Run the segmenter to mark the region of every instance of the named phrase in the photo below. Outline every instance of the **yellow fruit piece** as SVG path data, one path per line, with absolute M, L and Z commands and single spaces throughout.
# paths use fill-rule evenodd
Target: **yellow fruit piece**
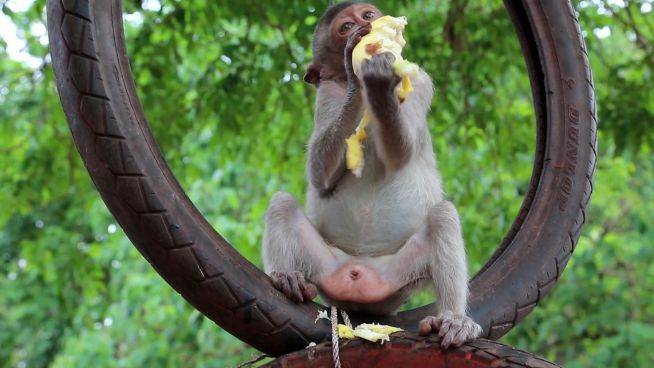
M 355 133 L 346 139 L 346 162 L 347 168 L 353 172 L 355 176 L 360 177 L 362 172 L 363 164 L 363 151 L 361 143 L 357 137 Z
M 354 72 L 357 77 L 361 79 L 361 66 L 364 60 L 369 59 L 373 56 L 380 53 L 389 52 L 393 54 L 395 58 L 393 66 L 393 71 L 399 76 L 408 81 L 402 83 L 403 92 L 405 96 L 410 93 L 405 88 L 411 77 L 415 77 L 419 70 L 418 65 L 403 59 L 402 54 L 402 49 L 407 44 L 403 36 L 403 32 L 407 23 L 406 17 L 400 17 L 384 16 L 372 22 L 370 33 L 362 37 L 360 41 L 355 47 L 353 51 L 352 58 Z
M 381 341 L 382 345 L 386 341 L 390 341 L 390 335 L 396 332 L 403 331 L 402 329 L 395 327 L 385 325 L 371 324 L 362 324 L 357 326 L 353 332 L 354 336 L 362 338 L 367 340 L 373 342 Z
M 382 334 L 385 335 L 389 335 L 393 333 L 403 331 L 401 328 L 386 325 L 374 324 L 359 324 L 356 329 L 364 329 L 372 331 L 376 333 Z
M 411 77 L 415 76 L 419 71 L 419 67 L 414 63 L 404 60 L 396 61 L 393 65 L 393 70 L 395 74 L 402 77 L 401 83 L 397 86 L 394 92 L 401 102 L 403 102 L 413 90 L 411 79 Z
M 349 339 L 353 339 L 357 337 L 373 342 L 381 341 L 381 343 L 390 340 L 390 335 L 397 332 L 404 331 L 401 329 L 396 327 L 376 324 L 359 324 L 354 330 L 346 325 L 338 324 L 338 334 L 340 338 Z
M 385 52 L 391 52 L 395 57 L 395 61 L 392 67 L 395 74 L 401 77 L 401 81 L 393 91 L 402 104 L 413 90 L 411 79 L 417 75 L 420 69 L 417 65 L 402 58 L 402 50 L 406 43 L 403 37 L 403 32 L 407 22 L 406 17 L 383 16 L 372 22 L 370 33 L 362 37 L 360 42 L 354 48 L 352 58 L 354 72 L 357 77 L 361 79 L 361 66 L 364 60 L 369 59 L 374 55 Z M 346 139 L 346 165 L 357 177 L 361 176 L 364 164 L 362 141 L 366 139 L 365 128 L 372 119 L 371 113 L 366 109 L 355 133 Z
M 353 50 L 352 59 L 354 71 L 356 76 L 361 78 L 361 65 L 364 60 L 369 59 L 374 55 L 385 52 L 391 52 L 395 57 L 395 62 L 403 61 L 401 53 L 406 43 L 403 37 L 403 32 L 407 22 L 405 17 L 400 17 L 384 16 L 372 22 L 370 33 L 362 37 L 360 41 Z
M 376 342 L 381 341 L 383 345 L 384 340 L 385 341 L 389 341 L 390 339 L 389 335 L 382 334 L 375 332 L 371 330 L 363 329 L 357 329 L 353 332 L 355 336 L 372 342 Z
M 363 160 L 363 148 L 362 143 L 367 136 L 365 130 L 366 126 L 370 123 L 372 116 L 370 112 L 366 110 L 354 134 L 346 139 L 346 167 L 353 172 L 355 176 L 360 177 L 362 173 L 364 161 Z
M 401 83 L 396 87 L 395 92 L 396 96 L 397 96 L 401 103 L 405 101 L 408 96 L 413 90 L 412 84 L 410 78 L 405 76 L 404 78 L 403 76 Z
M 355 337 L 352 328 L 342 324 L 338 324 L 338 334 L 340 338 L 349 339 L 354 339 Z

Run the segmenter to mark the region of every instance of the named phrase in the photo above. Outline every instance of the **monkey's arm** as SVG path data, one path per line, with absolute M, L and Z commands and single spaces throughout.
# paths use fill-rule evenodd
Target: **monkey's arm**
M 317 95 L 314 128 L 309 147 L 310 155 L 309 162 L 311 183 L 318 191 L 321 196 L 327 196 L 334 190 L 338 182 L 345 173 L 345 155 L 346 147 L 345 140 L 354 130 L 362 115 L 362 103 L 361 84 L 354 73 L 352 62 L 352 53 L 354 48 L 364 35 L 370 32 L 371 26 L 368 24 L 359 28 L 349 36 L 344 52 L 343 61 L 346 77 L 346 83 L 335 80 L 326 80 L 320 83 Z
M 362 67 L 363 79 L 369 106 L 379 123 L 376 139 L 378 153 L 387 170 L 392 171 L 398 170 L 411 158 L 414 143 L 411 138 L 410 129 L 401 112 L 399 99 L 394 92 L 395 87 L 400 82 L 400 78 L 393 73 L 392 67 L 395 57 L 389 53 L 382 53 L 374 56 L 369 60 L 363 62 Z
M 361 88 L 358 84 L 350 83 L 347 88 L 335 81 L 323 81 L 320 86 L 317 94 L 314 130 L 309 146 L 310 154 L 309 162 L 311 183 L 317 189 L 321 196 L 325 196 L 331 193 L 345 172 L 345 140 L 354 130 L 361 116 L 362 104 Z

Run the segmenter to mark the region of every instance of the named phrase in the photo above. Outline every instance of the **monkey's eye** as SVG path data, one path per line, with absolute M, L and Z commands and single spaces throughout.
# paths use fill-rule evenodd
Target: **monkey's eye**
M 349 30 L 353 28 L 354 24 L 355 23 L 349 22 L 345 22 L 340 28 L 340 33 L 345 33 L 349 31 Z
M 374 18 L 375 17 L 375 13 L 372 11 L 368 11 L 363 14 L 363 19 L 368 20 L 370 20 Z

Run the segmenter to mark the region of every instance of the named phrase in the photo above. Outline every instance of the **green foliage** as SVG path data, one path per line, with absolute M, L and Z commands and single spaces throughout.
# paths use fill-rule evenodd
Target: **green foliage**
M 124 236 L 95 191 L 73 144 L 55 88 L 53 72 L 42 37 L 45 0 L 33 2 L 0 1 L 1 14 L 14 22 L 31 60 L 21 62 L 4 39 L 0 43 L 0 163 L 0 367 L 126 366 L 233 366 L 257 353 L 191 309 L 155 272 Z M 130 58 L 144 109 L 167 160 L 185 190 L 204 215 L 246 257 L 259 266 L 263 214 L 271 195 L 281 189 L 303 198 L 305 143 L 311 129 L 314 89 L 300 80 L 310 59 L 310 36 L 325 2 L 281 1 L 234 1 L 125 0 L 125 19 Z M 654 61 L 654 36 L 651 0 L 626 1 L 627 8 L 597 0 L 576 3 L 587 37 L 599 101 L 600 149 L 595 190 L 587 223 L 572 260 L 557 287 L 504 341 L 569 366 L 647 366 L 654 358 L 648 343 L 654 339 L 654 294 L 652 289 L 654 225 L 650 211 L 654 198 L 654 168 L 652 163 L 654 100 L 651 90 Z M 436 93 L 429 121 L 448 196 L 459 206 L 473 273 L 484 264 L 512 223 L 530 181 L 535 131 L 529 84 L 515 34 L 500 2 L 484 0 L 437 2 L 418 0 L 411 2 L 377 1 L 381 8 L 409 16 L 407 57 L 423 66 L 434 78 Z M 409 306 L 428 303 L 430 296 L 420 294 Z

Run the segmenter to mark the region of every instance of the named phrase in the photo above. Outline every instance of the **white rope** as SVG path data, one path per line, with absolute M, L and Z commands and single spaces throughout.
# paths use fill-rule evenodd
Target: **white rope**
M 331 310 L 331 318 L 330 316 L 332 331 L 332 344 L 333 360 L 335 368 L 341 368 L 341 364 L 340 360 L 338 326 L 338 311 L 336 307 L 332 305 Z M 345 321 L 345 314 L 343 314 Z M 349 322 L 349 318 L 347 321 Z
M 349 317 L 346 311 L 342 309 L 341 310 L 341 314 L 344 322 L 348 327 L 352 329 L 353 327 L 349 319 Z
M 330 319 L 331 323 L 332 331 L 333 360 L 335 368 L 341 368 L 340 355 L 339 339 L 338 328 L 338 310 L 336 306 L 331 306 L 331 314 Z M 353 328 L 347 312 L 341 308 L 340 312 L 345 325 L 351 329 Z
M 339 339 L 338 328 L 338 310 L 336 306 L 331 306 L 331 312 L 330 319 L 332 332 L 333 360 L 335 368 L 341 368 L 340 355 Z M 240 368 L 244 367 L 249 366 L 262 360 L 269 356 L 265 354 L 261 355 L 243 363 L 235 368 Z M 347 313 L 345 310 L 340 310 L 343 321 L 348 328 L 353 328 L 351 322 Z

